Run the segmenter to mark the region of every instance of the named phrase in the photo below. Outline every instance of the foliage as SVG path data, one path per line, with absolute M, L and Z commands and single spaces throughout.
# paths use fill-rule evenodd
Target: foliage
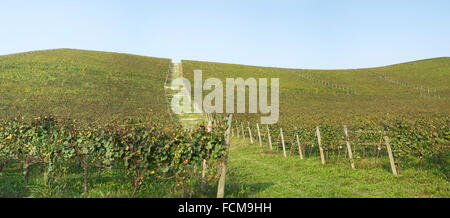
M 116 167 L 124 167 L 127 171 L 129 176 L 133 177 L 135 185 L 132 195 L 133 197 L 149 175 L 162 179 L 176 178 L 177 185 L 185 186 L 184 181 L 193 176 L 198 176 L 205 158 L 212 164 L 223 158 L 226 152 L 225 148 L 224 127 L 216 126 L 211 132 L 207 132 L 204 127 L 198 127 L 189 131 L 182 130 L 180 126 L 165 126 L 160 123 L 150 124 L 137 120 L 129 119 L 120 124 L 113 123 L 102 126 L 89 126 L 81 125 L 71 120 L 57 119 L 52 116 L 42 116 L 30 121 L 15 119 L 1 122 L 0 131 L 1 142 L 0 147 L 0 159 L 2 163 L 13 160 L 21 162 L 27 171 L 30 165 L 38 163 L 44 165 L 46 170 L 44 174 L 46 183 L 55 182 L 63 176 L 71 164 L 77 164 L 83 168 L 85 173 L 84 178 L 85 195 L 88 195 L 86 180 L 89 167 L 96 167 L 100 169 Z

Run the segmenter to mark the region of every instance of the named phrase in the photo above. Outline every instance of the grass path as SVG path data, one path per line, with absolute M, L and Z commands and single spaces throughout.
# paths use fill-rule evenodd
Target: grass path
M 181 92 L 173 90 L 171 81 L 173 81 L 177 78 L 183 77 L 183 73 L 182 64 L 180 63 L 173 63 L 170 70 L 169 81 L 164 87 L 166 89 L 169 100 L 169 104 L 170 103 L 172 98 L 177 95 L 179 96 L 186 97 L 181 93 L 185 93 L 181 91 Z M 205 121 L 205 118 L 201 115 L 203 114 L 193 113 L 183 113 L 176 115 L 176 116 L 181 123 L 185 128 L 191 128 L 200 123 Z M 199 107 L 192 102 L 191 103 L 191 104 L 193 108 L 197 108 Z M 189 99 L 191 99 L 190 96 Z
M 302 160 L 297 156 L 283 157 L 282 152 L 271 151 L 267 148 L 261 149 L 257 143 L 251 145 L 247 139 L 233 137 L 231 144 L 229 158 L 229 169 L 227 177 L 226 197 L 278 197 L 282 198 L 325 197 L 428 197 L 450 197 L 450 183 L 438 171 L 426 170 L 420 171 L 414 168 L 404 169 L 401 175 L 397 177 L 391 174 L 388 160 L 383 160 L 377 164 L 373 162 L 358 161 L 355 170 L 351 170 L 346 160 L 330 162 L 325 165 L 321 164 L 319 157 L 306 158 Z

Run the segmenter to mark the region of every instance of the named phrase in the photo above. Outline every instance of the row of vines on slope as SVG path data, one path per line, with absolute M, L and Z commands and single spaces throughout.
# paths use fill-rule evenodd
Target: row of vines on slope
M 384 136 L 389 136 L 390 142 L 398 169 L 402 160 L 417 162 L 421 169 L 425 159 L 444 167 L 448 165 L 448 159 L 450 144 L 450 137 L 449 116 L 432 117 L 428 117 L 413 119 L 404 119 L 386 120 L 381 123 L 371 122 L 367 120 L 359 122 L 355 122 L 349 126 L 349 141 L 351 145 L 354 157 L 357 160 L 376 157 L 378 159 L 382 154 L 386 155 Z M 306 127 L 288 126 L 276 125 L 259 125 L 262 142 L 268 143 L 270 132 L 271 142 L 274 150 L 282 150 L 281 133 L 280 128 L 282 128 L 285 141 L 285 148 L 290 155 L 299 154 L 296 136 L 298 135 L 302 151 L 302 155 L 306 157 L 319 154 L 318 144 L 315 126 Z M 319 125 L 321 140 L 321 146 L 324 150 L 327 162 L 333 156 L 337 160 L 347 155 L 346 142 L 346 138 L 343 129 L 343 125 L 336 123 Z M 258 144 L 258 130 L 255 122 L 248 121 L 246 122 L 236 121 L 234 125 L 234 135 L 249 137 L 251 131 L 255 144 Z M 445 170 L 447 175 L 449 170 Z
M 28 182 L 30 165 L 37 164 L 44 166 L 43 174 L 45 183 L 53 184 L 65 176 L 70 166 L 77 165 L 84 169 L 84 179 L 83 183 L 84 195 L 88 197 L 88 189 L 87 180 L 90 167 L 97 167 L 100 173 L 102 169 L 121 168 L 125 169 L 134 182 L 133 198 L 148 176 L 163 179 L 173 179 L 175 192 L 177 186 L 182 188 L 182 196 L 184 196 L 186 186 L 185 181 L 190 177 L 200 177 L 203 160 L 208 160 L 210 167 L 208 179 L 215 182 L 218 178 L 218 172 L 214 167 L 218 161 L 225 157 L 226 151 L 224 133 L 226 128 L 222 125 L 215 125 L 210 132 L 203 126 L 199 126 L 191 130 L 183 130 L 181 126 L 170 123 L 145 123 L 138 120 L 128 119 L 120 123 L 113 123 L 102 125 L 80 125 L 76 121 L 59 119 L 51 116 L 39 116 L 30 122 L 17 118 L 0 121 L 0 171 L 10 162 L 20 162 L 24 172 L 25 178 Z

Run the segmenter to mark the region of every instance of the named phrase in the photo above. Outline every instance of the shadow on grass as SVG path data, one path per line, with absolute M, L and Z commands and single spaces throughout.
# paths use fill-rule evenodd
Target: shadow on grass
M 251 175 L 242 171 L 237 171 L 232 168 L 227 172 L 225 187 L 225 198 L 249 198 L 254 196 L 261 192 L 276 184 L 272 182 L 253 182 L 243 181 L 239 178 L 246 178 L 251 177 Z M 205 192 L 202 192 L 201 187 L 201 180 L 195 180 L 190 186 L 190 194 L 185 197 L 200 198 L 216 198 L 218 189 L 218 182 L 209 183 Z
M 448 162 L 448 159 L 446 159 L 447 163 L 438 164 L 435 159 L 429 158 L 424 159 L 422 166 L 419 162 L 418 158 L 403 158 L 401 161 L 401 165 L 400 174 L 402 170 L 412 170 L 412 169 L 418 172 L 427 171 L 434 175 L 434 176 L 448 180 L 448 179 L 450 175 L 450 170 Z M 379 164 L 382 168 L 384 170 L 387 172 L 392 173 L 391 165 L 390 164 L 389 160 L 385 159 L 387 160 L 382 160 Z M 396 168 L 398 173 L 398 169 L 399 170 L 397 165 L 398 161 L 396 159 Z
M 225 198 L 250 198 L 257 194 L 274 185 L 275 183 L 270 182 L 256 183 L 246 183 L 246 184 L 235 182 L 228 182 L 225 186 Z M 217 198 L 217 191 L 218 187 L 217 183 L 208 185 L 206 192 L 202 193 L 201 188 L 201 184 L 199 183 L 191 187 L 191 191 L 188 197 L 195 198 Z
M 236 183 L 232 183 L 227 186 L 225 191 L 226 197 L 231 197 L 231 198 L 235 197 L 240 198 L 248 198 L 254 196 L 254 194 L 262 192 L 268 188 L 274 185 L 276 183 L 270 182 L 264 182 L 260 183 L 254 183 L 246 184 Z
M 0 189 L 1 197 L 6 198 L 20 198 L 28 196 L 30 194 L 30 190 L 26 183 L 24 175 L 24 170 L 21 168 L 19 163 L 13 161 L 8 163 L 3 170 L 0 175 Z M 32 165 L 30 168 L 29 184 L 32 183 L 35 176 L 40 171 L 38 167 Z

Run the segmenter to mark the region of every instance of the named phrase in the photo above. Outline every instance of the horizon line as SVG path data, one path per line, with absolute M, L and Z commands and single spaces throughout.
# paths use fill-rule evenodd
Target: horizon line
M 444 58 L 450 58 L 450 56 L 441 56 L 439 57 L 433 57 L 421 59 L 418 59 L 407 61 L 379 66 L 371 67 L 367 67 L 345 68 L 337 68 L 329 69 L 321 68 L 323 69 L 317 68 L 314 69 L 310 68 L 300 68 L 284 67 L 270 66 L 256 65 L 236 63 L 219 62 L 215 61 L 199 60 L 192 60 L 180 58 L 176 58 L 176 60 L 179 60 L 181 64 L 184 61 L 202 62 L 219 64 L 238 65 L 251 67 L 272 68 L 280 69 L 299 70 L 327 70 L 331 71 L 344 70 L 352 70 L 369 69 L 386 67 L 390 66 L 410 63 L 429 60 Z M 172 62 L 175 58 L 159 57 L 124 52 L 114 51 L 105 51 L 88 49 L 70 48 L 53 48 L 49 49 L 31 50 L 27 51 L 10 53 L 6 54 L 0 54 L 0 57 L 5 56 L 21 54 L 44 51 L 61 50 L 75 50 L 82 51 L 101 52 L 118 54 L 138 56 L 151 58 L 168 59 Z

